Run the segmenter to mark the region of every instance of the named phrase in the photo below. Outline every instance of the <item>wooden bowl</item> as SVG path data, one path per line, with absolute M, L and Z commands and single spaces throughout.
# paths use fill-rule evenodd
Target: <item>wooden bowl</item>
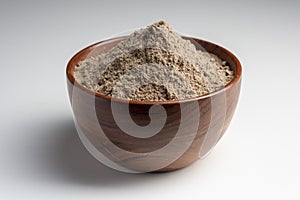
M 75 66 L 81 61 L 88 57 L 97 55 L 108 51 L 118 43 L 127 37 L 121 37 L 100 42 L 92 45 L 80 51 L 72 57 L 67 66 L 67 84 L 69 96 L 71 103 L 78 132 L 84 144 L 92 155 L 104 164 L 116 169 L 129 172 L 159 172 L 176 170 L 187 166 L 206 155 L 216 144 L 223 135 L 229 125 L 232 118 L 238 101 L 241 83 L 241 75 L 242 71 L 240 62 L 232 53 L 224 48 L 210 42 L 194 38 L 187 38 L 199 44 L 208 51 L 215 54 L 227 62 L 234 72 L 235 76 L 233 80 L 223 88 L 210 94 L 205 95 L 180 101 L 130 101 L 109 97 L 89 90 L 78 83 L 75 79 L 73 74 Z M 119 127 L 121 122 L 123 124 L 132 124 L 132 120 L 136 125 L 126 129 L 136 132 L 148 124 L 154 123 L 165 122 L 162 129 L 156 134 L 147 138 L 135 137 Z M 152 116 L 149 117 L 149 109 L 154 105 L 159 105 L 166 111 L 161 113 L 161 109 L 152 109 Z M 115 120 L 115 113 L 113 113 L 112 105 L 114 105 L 118 112 L 118 124 Z

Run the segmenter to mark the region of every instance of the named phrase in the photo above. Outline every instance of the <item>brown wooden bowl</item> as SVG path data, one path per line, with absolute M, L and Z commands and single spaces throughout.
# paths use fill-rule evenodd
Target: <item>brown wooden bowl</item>
M 233 116 L 239 97 L 241 82 L 241 75 L 242 71 L 240 62 L 231 52 L 224 48 L 210 42 L 194 38 L 186 38 L 198 43 L 207 51 L 213 53 L 226 61 L 235 73 L 234 79 L 222 89 L 209 94 L 180 101 L 130 101 L 118 99 L 103 95 L 99 93 L 95 93 L 79 84 L 75 79 L 73 73 L 74 69 L 78 63 L 88 57 L 97 55 L 108 51 L 118 43 L 127 37 L 121 37 L 100 42 L 92 45 L 78 52 L 69 62 L 67 66 L 67 83 L 68 91 L 73 110 L 75 120 L 79 134 L 83 142 L 92 155 L 105 164 L 116 169 L 131 172 L 171 171 L 185 167 L 205 156 L 220 139 L 228 127 Z M 165 123 L 162 129 L 156 134 L 151 137 L 145 138 L 135 137 L 126 133 L 119 127 L 114 118 L 112 110 L 112 104 L 116 106 L 122 123 L 126 125 L 132 120 L 139 126 L 144 126 L 150 123 L 149 110 L 153 105 L 161 105 L 165 110 L 167 115 Z M 153 115 L 157 120 L 152 123 L 157 123 L 166 116 L 153 109 Z M 126 127 L 133 130 L 136 127 Z M 128 117 L 128 107 L 130 115 Z M 181 114 L 185 114 L 184 118 Z

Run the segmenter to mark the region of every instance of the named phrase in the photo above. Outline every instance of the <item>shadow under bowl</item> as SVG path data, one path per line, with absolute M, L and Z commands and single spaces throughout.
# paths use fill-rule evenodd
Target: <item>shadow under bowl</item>
M 195 38 L 183 37 L 196 43 L 207 51 L 216 55 L 227 62 L 233 71 L 235 75 L 232 81 L 223 88 L 217 91 L 201 96 L 183 100 L 163 101 L 139 101 L 133 100 L 129 101 L 115 98 L 91 91 L 77 82 L 74 77 L 74 70 L 77 64 L 89 57 L 98 55 L 107 52 L 127 37 L 121 37 L 100 42 L 92 45 L 80 51 L 72 57 L 67 66 L 67 84 L 70 101 L 71 103 L 78 132 L 85 146 L 93 156 L 104 164 L 118 170 L 130 172 L 156 172 L 171 171 L 185 167 L 199 159 L 204 157 L 217 143 L 228 127 L 233 116 L 238 100 L 240 91 L 242 70 L 240 62 L 231 52 L 224 48 L 210 42 Z M 147 131 L 146 128 L 160 126 L 164 121 L 162 129 L 158 133 L 146 138 L 134 136 L 128 132 L 137 133 Z M 163 107 L 164 112 L 151 106 L 158 105 Z

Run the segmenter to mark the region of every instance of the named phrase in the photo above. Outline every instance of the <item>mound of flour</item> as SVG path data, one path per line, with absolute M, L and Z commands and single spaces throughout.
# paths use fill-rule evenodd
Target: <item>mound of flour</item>
M 203 95 L 217 90 L 223 87 L 232 80 L 234 73 L 226 63 L 216 56 L 205 51 L 197 50 L 195 46 L 191 41 L 183 39 L 180 35 L 173 31 L 171 27 L 164 21 L 160 21 L 140 30 L 136 31 L 127 38 L 119 43 L 107 53 L 94 57 L 89 58 L 79 63 L 74 72 L 76 81 L 91 90 L 110 96 L 126 99 L 158 101 L 182 99 Z

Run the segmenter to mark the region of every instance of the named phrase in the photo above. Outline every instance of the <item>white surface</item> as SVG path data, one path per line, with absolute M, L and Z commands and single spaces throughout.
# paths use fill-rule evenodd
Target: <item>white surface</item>
M 299 199 L 300 175 L 300 137 L 298 125 L 300 110 L 299 80 L 300 66 L 299 62 L 300 28 L 300 3 L 296 1 L 235 1 L 223 1 L 217 2 L 205 1 L 161 2 L 147 1 L 126 2 L 98 1 L 82 3 L 53 1 L 35 2 L 22 1 L 18 3 L 0 1 L 0 30 L 1 75 L 0 84 L 1 93 L 0 132 L 1 136 L 0 145 L 0 199 L 169 199 Z M 235 52 L 243 64 L 243 80 L 242 91 L 237 111 L 230 127 L 221 141 L 207 158 L 183 170 L 161 174 L 126 174 L 109 169 L 96 162 L 83 147 L 76 133 L 66 91 L 65 78 L 65 66 L 70 57 L 79 50 L 88 45 L 127 30 L 145 26 L 160 19 L 165 19 L 180 32 L 213 41 Z

